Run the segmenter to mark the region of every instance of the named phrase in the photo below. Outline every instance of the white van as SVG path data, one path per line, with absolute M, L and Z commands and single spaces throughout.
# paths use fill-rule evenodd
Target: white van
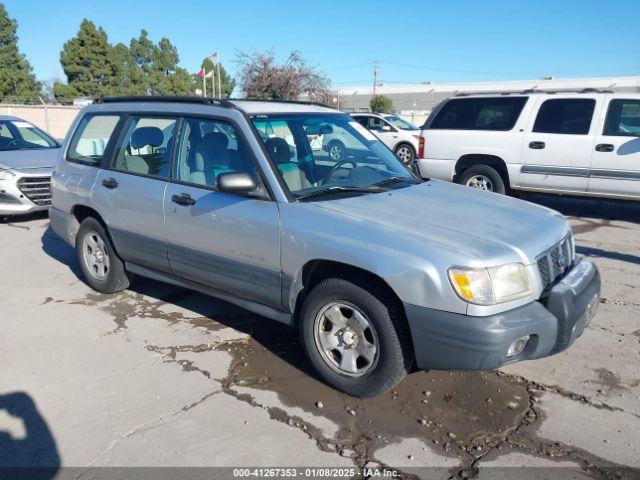
M 502 193 L 516 190 L 640 200 L 640 93 L 616 93 L 589 89 L 578 92 L 530 92 L 487 95 L 458 96 L 447 100 L 436 109 L 422 128 L 417 163 L 421 176 L 456 182 L 470 187 Z

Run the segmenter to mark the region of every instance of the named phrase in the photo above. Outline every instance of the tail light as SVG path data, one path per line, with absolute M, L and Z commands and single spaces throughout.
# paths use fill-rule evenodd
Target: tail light
M 418 157 L 420 158 L 424 158 L 425 154 L 425 141 L 424 137 L 421 136 L 419 139 Z

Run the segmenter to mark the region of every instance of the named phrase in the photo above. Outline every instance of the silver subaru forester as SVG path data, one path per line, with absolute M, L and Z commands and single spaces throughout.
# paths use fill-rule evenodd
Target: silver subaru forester
M 66 138 L 52 180 L 51 227 L 75 249 L 88 285 L 107 294 L 127 288 L 137 274 L 209 294 L 298 329 L 310 362 L 323 381 L 354 396 L 374 396 L 396 385 L 411 369 L 486 370 L 517 361 L 549 356 L 568 347 L 587 327 L 599 302 L 600 276 L 593 263 L 576 256 L 571 228 L 559 213 L 523 201 L 414 176 L 376 137 L 349 116 L 325 107 L 306 103 L 188 98 L 107 98 L 82 110 Z M 322 137 L 331 135 L 349 139 L 346 155 L 336 160 L 326 151 Z

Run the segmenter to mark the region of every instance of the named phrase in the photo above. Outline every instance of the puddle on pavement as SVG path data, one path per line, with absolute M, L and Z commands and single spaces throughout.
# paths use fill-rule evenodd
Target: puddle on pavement
M 339 430 L 335 441 L 323 446 L 336 450 L 347 449 L 355 452 L 352 456 L 363 461 L 374 457 L 374 452 L 385 445 L 404 438 L 417 438 L 423 440 L 430 448 L 444 455 L 462 457 L 479 455 L 500 441 L 523 421 L 529 409 L 529 394 L 525 384 L 491 372 L 416 372 L 409 375 L 396 389 L 374 398 L 358 399 L 333 390 L 314 378 L 293 330 L 258 317 L 253 326 L 250 338 L 227 343 L 220 348 L 228 351 L 234 358 L 227 378 L 223 382 L 227 391 L 246 401 L 253 401 L 245 394 L 239 394 L 237 386 L 276 392 L 284 407 L 296 407 L 314 415 L 326 417 L 337 425 Z M 322 446 L 325 439 L 306 424 L 304 429 Z M 282 411 L 278 420 L 291 422 Z

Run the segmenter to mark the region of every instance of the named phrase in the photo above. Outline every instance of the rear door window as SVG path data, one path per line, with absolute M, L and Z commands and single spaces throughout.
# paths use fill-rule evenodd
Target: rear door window
M 533 127 L 533 132 L 559 134 L 588 135 L 595 107 L 595 100 L 586 98 L 584 99 L 552 99 L 544 101 L 540 108 Z
M 527 97 L 490 97 L 488 98 L 474 98 L 452 99 L 445 103 L 431 122 L 428 128 L 435 129 L 489 130 L 507 131 L 513 128 L 523 108 L 527 101 Z
M 640 100 L 613 99 L 609 105 L 603 134 L 610 136 L 640 136 Z
M 127 123 L 126 132 L 119 143 L 111 165 L 112 169 L 124 172 L 160 178 L 168 179 L 170 174 L 171 156 L 173 151 L 174 135 L 177 123 L 177 118 L 166 117 L 154 117 L 132 116 Z
M 113 135 L 117 125 L 120 119 L 120 115 L 89 115 L 83 117 L 73 135 L 67 154 L 67 160 L 72 162 L 81 163 L 98 166 L 101 162 L 108 144 Z

